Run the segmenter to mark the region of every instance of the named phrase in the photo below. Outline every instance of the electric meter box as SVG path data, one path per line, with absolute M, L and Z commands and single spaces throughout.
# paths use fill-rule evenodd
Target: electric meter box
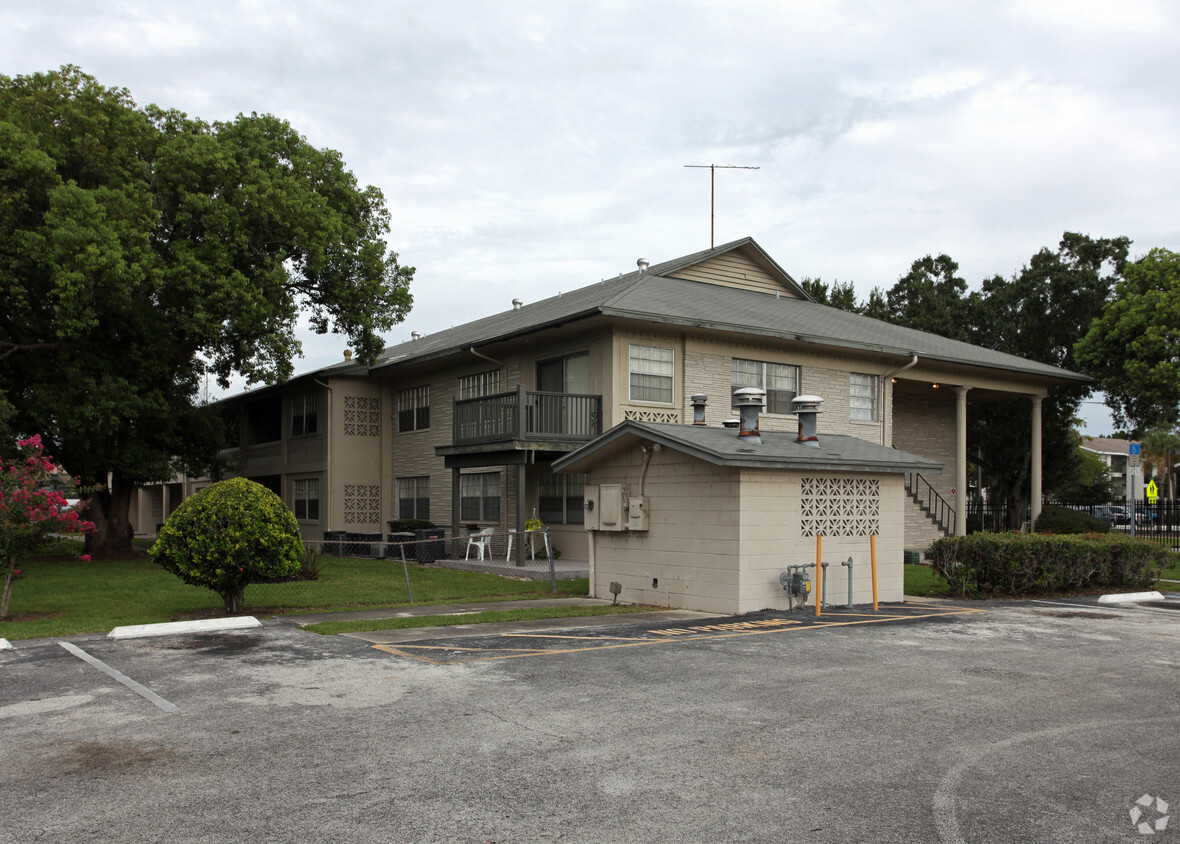
M 598 486 L 587 485 L 584 490 L 584 505 L 585 511 L 584 528 L 588 530 L 611 531 L 624 531 L 628 529 L 629 516 L 628 501 L 629 486 L 622 484 L 603 484 Z
M 627 526 L 630 531 L 649 531 L 649 498 L 645 496 L 633 496 L 628 499 L 628 515 Z

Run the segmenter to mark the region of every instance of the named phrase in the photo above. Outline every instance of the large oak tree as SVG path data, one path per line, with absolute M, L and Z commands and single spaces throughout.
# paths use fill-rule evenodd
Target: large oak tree
M 13 408 L 12 429 L 42 435 L 47 449 L 65 469 L 97 488 L 87 515 L 98 527 L 86 540 L 94 557 L 130 552 L 129 505 L 136 485 L 168 479 L 174 472 L 205 473 L 214 466 L 221 437 L 220 422 L 198 397 L 208 374 L 225 387 L 235 373 L 250 383 L 283 381 L 301 350 L 294 330 L 301 313 L 316 331 L 346 334 L 362 362 L 373 361 L 384 345 L 379 334 L 402 320 L 410 308 L 412 268 L 402 267 L 383 241 L 390 223 L 383 195 L 374 187 L 361 188 L 335 151 L 316 149 L 286 122 L 271 115 L 240 115 L 232 121 L 210 123 L 155 106 L 138 107 L 126 89 L 106 87 L 74 66 L 57 71 L 0 79 L 0 284 L 5 302 L 0 317 L 0 391 Z

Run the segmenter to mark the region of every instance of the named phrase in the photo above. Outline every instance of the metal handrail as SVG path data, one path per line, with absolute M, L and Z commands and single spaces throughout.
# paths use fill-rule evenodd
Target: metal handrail
M 590 440 L 602 432 L 602 396 L 598 395 L 532 391 L 519 387 L 514 390 L 483 397 L 455 400 L 453 416 L 453 443 L 457 445 L 523 438 Z
M 919 472 L 905 473 L 905 485 L 906 489 L 917 503 L 922 506 L 948 537 L 953 533 L 955 525 L 955 510 Z

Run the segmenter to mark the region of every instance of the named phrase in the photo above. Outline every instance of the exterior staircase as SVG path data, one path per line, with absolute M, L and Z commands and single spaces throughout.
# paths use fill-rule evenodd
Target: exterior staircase
M 905 503 L 905 521 L 904 544 L 907 549 L 918 549 L 923 550 L 936 540 L 945 536 L 953 535 L 955 524 L 955 510 L 929 483 L 920 473 L 906 473 L 905 478 L 905 487 L 907 495 Z

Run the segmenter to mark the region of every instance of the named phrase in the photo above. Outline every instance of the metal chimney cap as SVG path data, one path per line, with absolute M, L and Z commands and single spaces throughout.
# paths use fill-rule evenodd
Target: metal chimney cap
M 702 404 L 707 402 L 708 396 L 705 394 L 695 394 L 690 397 L 690 401 L 695 404 Z
M 764 389 L 756 387 L 743 387 L 733 391 L 733 407 L 737 407 L 745 405 L 755 405 L 759 407 L 763 406 L 766 393 Z
M 645 271 L 650 265 L 650 262 L 645 258 L 639 258 L 636 263 L 638 268 L 641 273 Z
M 523 300 L 517 298 L 512 299 L 512 305 L 514 310 L 520 310 L 523 305 Z
M 420 339 L 421 335 L 420 332 L 415 331 L 411 333 L 412 340 L 416 341 L 416 340 Z
M 792 403 L 797 411 L 801 410 L 819 412 L 819 405 L 823 403 L 824 399 L 816 395 L 801 395 L 794 398 Z

